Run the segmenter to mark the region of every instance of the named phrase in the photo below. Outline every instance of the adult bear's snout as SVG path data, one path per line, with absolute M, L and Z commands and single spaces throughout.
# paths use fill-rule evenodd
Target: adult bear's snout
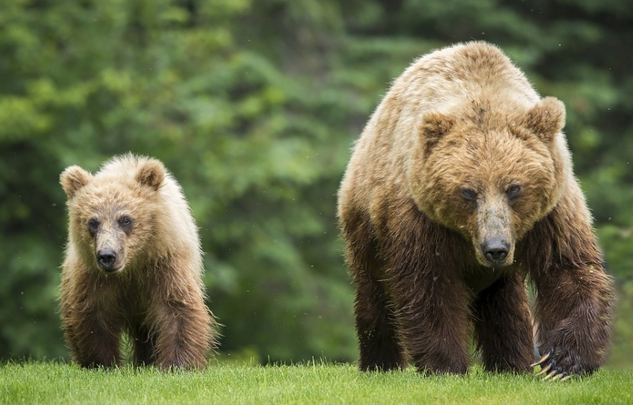
M 486 259 L 491 265 L 496 266 L 502 265 L 504 261 L 507 257 L 509 252 L 510 246 L 508 242 L 501 239 L 493 239 L 483 242 L 480 247 L 483 255 Z

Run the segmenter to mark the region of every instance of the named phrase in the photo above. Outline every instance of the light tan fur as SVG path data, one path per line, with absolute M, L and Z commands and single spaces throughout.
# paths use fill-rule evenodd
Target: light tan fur
M 111 159 L 94 175 L 77 166 L 68 167 L 60 176 L 60 181 L 68 197 L 69 237 L 63 269 L 61 288 L 61 303 L 63 326 L 67 342 L 74 359 L 84 367 L 119 364 L 119 340 L 121 332 L 127 332 L 132 338 L 136 364 L 155 364 L 162 368 L 177 366 L 187 368 L 203 368 L 210 348 L 215 346 L 214 320 L 204 302 L 204 287 L 201 280 L 203 269 L 198 232 L 192 215 L 181 188 L 160 161 L 128 154 Z M 97 257 L 99 250 L 108 248 L 116 252 L 116 260 L 109 272 L 100 267 Z M 125 232 L 118 222 L 124 215 L 132 219 L 131 230 Z M 88 221 L 98 220 L 99 230 L 93 235 L 89 230 Z
M 355 146 L 339 191 L 338 215 L 346 248 L 346 257 L 357 288 L 356 312 L 362 369 L 400 367 L 408 355 L 421 370 L 464 372 L 467 366 L 467 320 L 473 321 L 487 369 L 527 370 L 532 350 L 531 323 L 523 279 L 528 272 L 539 290 L 537 317 L 541 318 L 539 341 L 563 373 L 591 372 L 604 361 L 609 343 L 613 313 L 613 292 L 611 280 L 604 272 L 584 197 L 573 174 L 571 158 L 563 132 L 566 111 L 562 102 L 551 97 L 540 98 L 526 78 L 497 47 L 481 42 L 468 42 L 436 51 L 419 58 L 396 79 L 369 121 Z M 570 313 L 556 312 L 557 297 L 564 301 L 559 307 L 600 314 L 598 323 L 593 315 L 577 316 L 571 327 L 578 341 L 572 342 L 561 328 Z M 492 262 L 488 247 L 499 241 L 508 251 Z M 552 289 L 565 277 L 567 290 L 554 294 Z M 500 324 L 504 324 L 507 336 L 501 338 Z M 580 288 L 582 297 L 573 295 Z M 552 245 L 543 250 L 541 243 Z
M 464 220 L 449 218 L 456 214 L 442 211 L 452 209 L 448 204 L 432 206 L 428 203 L 439 199 L 428 195 L 441 194 L 453 195 L 455 190 L 442 189 L 430 176 L 438 176 L 438 168 L 447 172 L 440 175 L 452 186 L 467 184 L 470 176 L 484 172 L 489 177 L 478 181 L 500 181 L 495 177 L 504 172 L 525 174 L 528 178 L 556 183 L 552 194 L 530 216 L 520 228 L 520 234 L 524 234 L 527 227 L 546 215 L 558 201 L 567 183 L 574 182 L 571 160 L 564 135 L 560 130 L 564 122 L 564 105 L 551 97 L 541 100 L 521 71 L 515 68 L 509 59 L 495 47 L 484 43 L 473 43 L 443 49 L 424 56 L 410 66 L 394 83 L 365 128 L 356 145 L 340 189 L 340 209 L 344 211 L 347 199 L 354 198 L 350 205 L 368 205 L 371 217 L 379 223 L 383 221 L 380 202 L 414 198 L 419 208 L 432 219 L 443 222 L 470 237 L 476 232 L 463 230 Z M 525 133 L 538 124 L 555 140 L 549 150 Z M 461 166 L 448 167 L 435 164 L 453 153 L 460 153 Z M 497 149 L 507 152 L 492 159 L 482 159 L 482 154 L 493 154 Z M 426 164 L 431 150 L 436 147 L 442 151 L 441 155 L 433 156 L 434 161 Z M 544 174 L 541 163 L 549 163 L 553 172 Z M 463 151 L 465 141 L 474 150 L 468 154 Z M 525 150 L 523 143 L 529 143 L 536 151 Z M 474 136 L 483 129 L 487 132 L 484 137 Z M 452 138 L 442 136 L 452 130 Z M 524 140 L 518 138 L 516 133 L 529 138 Z

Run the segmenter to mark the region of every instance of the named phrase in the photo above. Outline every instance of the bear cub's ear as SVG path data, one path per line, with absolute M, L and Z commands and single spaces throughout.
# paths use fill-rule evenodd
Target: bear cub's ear
M 422 122 L 419 127 L 419 132 L 425 146 L 426 153 L 429 153 L 432 148 L 437 144 L 443 135 L 450 131 L 455 123 L 454 119 L 444 114 L 436 112 L 429 112 L 424 117 Z
M 81 167 L 74 165 L 67 168 L 61 173 L 60 178 L 60 183 L 66 194 L 69 200 L 73 197 L 78 190 L 88 184 L 92 178 L 92 175 Z
M 529 110 L 526 119 L 526 127 L 535 133 L 541 139 L 545 142 L 551 141 L 557 133 L 564 129 L 566 113 L 564 104 L 559 100 L 553 97 L 545 97 Z
M 163 164 L 159 161 L 155 159 L 150 159 L 145 162 L 141 166 L 136 175 L 136 180 L 141 184 L 150 187 L 156 191 L 159 189 L 163 182 L 165 177 L 165 168 Z

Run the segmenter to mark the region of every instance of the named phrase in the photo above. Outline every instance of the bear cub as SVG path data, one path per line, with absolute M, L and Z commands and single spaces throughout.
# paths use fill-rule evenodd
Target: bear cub
M 465 373 L 469 365 L 469 332 L 473 332 L 485 369 L 492 371 L 529 372 L 533 358 L 533 323 L 525 283 L 528 275 L 537 292 L 535 310 L 537 329 L 536 344 L 543 355 L 539 363 L 549 379 L 593 372 L 604 363 L 610 346 L 615 297 L 612 279 L 604 270 L 589 211 L 573 169 L 564 133 L 565 106 L 553 97 L 540 98 L 521 71 L 496 47 L 482 42 L 470 42 L 435 51 L 418 59 L 397 78 L 368 122 L 354 149 L 339 191 L 338 214 L 347 260 L 356 289 L 355 318 L 362 370 L 387 370 L 405 367 L 411 361 L 420 371 Z
M 198 230 L 180 186 L 159 160 L 127 154 L 108 160 L 95 175 L 77 166 L 68 167 L 59 178 L 66 195 L 69 218 L 69 235 L 61 282 L 61 316 L 65 338 L 73 359 L 83 367 L 114 366 L 120 364 L 120 341 L 122 333 L 127 333 L 133 346 L 133 364 L 138 365 L 155 365 L 162 369 L 176 367 L 188 369 L 205 367 L 207 354 L 215 345 L 215 321 L 205 304 L 204 287 L 201 278 L 203 270 Z

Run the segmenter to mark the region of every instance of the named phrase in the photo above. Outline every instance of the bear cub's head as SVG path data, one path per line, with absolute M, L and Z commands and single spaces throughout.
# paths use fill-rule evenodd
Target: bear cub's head
M 472 103 L 466 112 L 432 112 L 424 114 L 419 127 L 418 141 L 408 169 L 409 187 L 418 207 L 433 220 L 459 233 L 472 243 L 476 260 L 480 265 L 493 268 L 502 267 L 513 263 L 515 245 L 536 223 L 550 212 L 560 199 L 564 185 L 566 164 L 561 145 L 564 140 L 559 134 L 564 125 L 565 109 L 561 101 L 547 96 L 525 112 L 495 112 L 493 107 Z
M 121 273 L 128 265 L 133 265 L 140 260 L 146 260 L 143 255 L 147 254 L 144 248 L 154 232 L 159 191 L 164 181 L 166 174 L 163 164 L 157 160 L 126 156 L 109 162 L 95 176 L 78 166 L 71 166 L 64 170 L 60 176 L 60 182 L 68 198 L 70 244 L 79 251 L 81 256 L 90 266 L 109 274 Z

